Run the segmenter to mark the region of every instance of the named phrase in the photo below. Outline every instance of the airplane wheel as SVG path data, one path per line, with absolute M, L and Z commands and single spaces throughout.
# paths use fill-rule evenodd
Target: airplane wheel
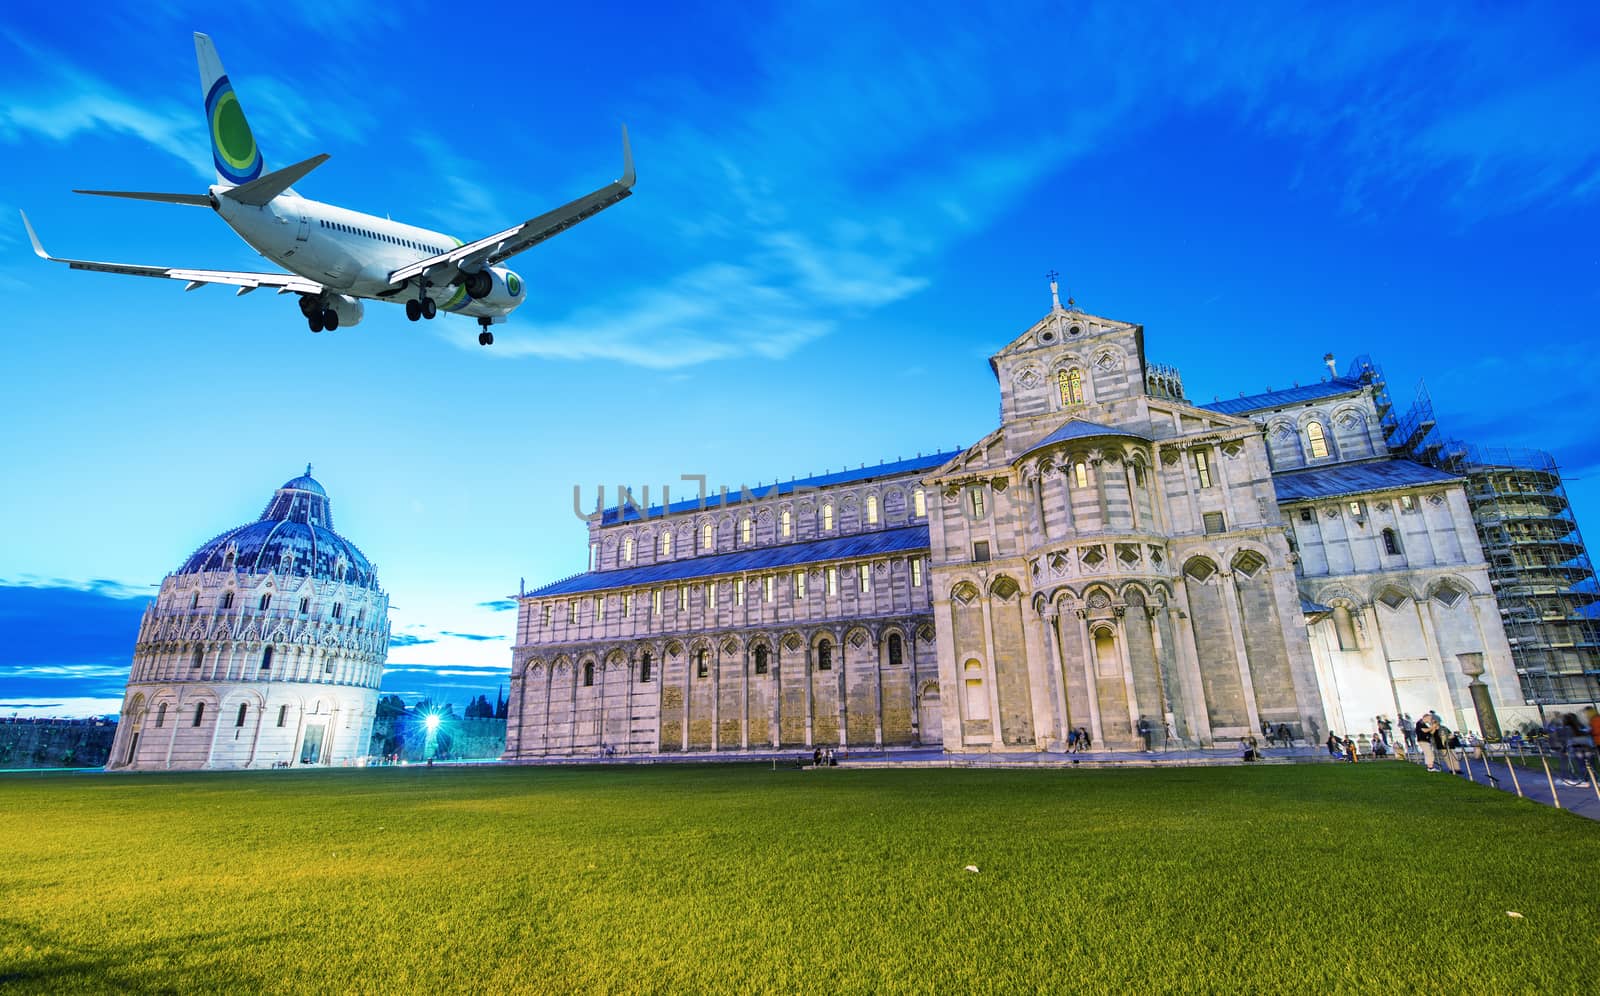
M 322 321 L 325 328 L 329 331 L 337 330 L 339 326 L 339 320 L 338 313 L 332 309 L 328 309 L 323 312 Z
M 478 338 L 478 342 L 480 346 L 488 346 L 491 340 L 488 332 L 484 331 L 480 331 Z
M 436 316 L 437 310 L 436 302 L 430 298 L 424 298 L 421 302 L 421 313 L 424 319 L 432 320 Z
M 487 331 L 483 333 L 484 339 L 484 345 L 493 345 L 494 341 L 494 334 Z
M 324 325 L 321 312 L 314 312 L 308 319 L 309 328 L 312 333 L 321 333 L 324 329 Z
M 405 310 L 408 320 L 414 322 L 419 320 L 421 316 L 422 310 L 421 303 L 414 299 L 405 301 Z

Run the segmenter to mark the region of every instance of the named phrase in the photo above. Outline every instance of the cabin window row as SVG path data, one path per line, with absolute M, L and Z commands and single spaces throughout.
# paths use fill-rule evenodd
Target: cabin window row
M 342 223 L 334 222 L 324 219 L 319 222 L 321 228 L 359 236 L 436 255 L 443 253 L 445 250 L 393 235 L 373 231 Z

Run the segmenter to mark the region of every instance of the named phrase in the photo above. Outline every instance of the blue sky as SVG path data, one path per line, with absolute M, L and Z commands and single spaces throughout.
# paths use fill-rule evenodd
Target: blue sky
M 586 547 L 572 489 L 671 484 L 692 473 L 732 486 L 966 445 L 992 428 L 998 397 L 984 358 L 1047 310 L 1050 268 L 1086 311 L 1145 324 L 1150 359 L 1179 366 L 1195 402 L 1320 378 L 1322 354 L 1373 354 L 1402 400 L 1425 378 L 1443 423 L 1474 441 L 1554 450 L 1583 523 L 1600 536 L 1600 444 L 1593 433 L 1600 287 L 1600 15 L 1593 6 L 1228 5 L 1227 14 L 1129 3 L 903 7 L 594 4 L 499 8 L 440 27 L 434 7 L 322 0 L 227 12 L 176 3 L 85 12 L 63 6 L 11 11 L 0 33 L 0 286 L 7 295 L 0 379 L 8 410 L 0 451 L 10 481 L 0 492 L 0 712 L 113 712 L 145 597 L 200 542 L 259 513 L 272 489 L 311 462 L 334 502 L 338 527 L 377 563 L 397 637 L 384 690 L 465 699 L 504 680 L 514 619 L 504 596 L 583 568 Z M 408 324 L 399 309 L 373 305 L 360 327 L 312 337 L 290 298 L 70 271 L 33 258 L 14 209 L 24 207 L 55 254 L 170 265 L 254 269 L 260 261 L 206 210 L 73 196 L 70 187 L 199 191 L 212 179 L 190 32 L 212 33 L 271 169 L 325 151 L 333 158 L 297 188 L 306 195 L 476 238 L 608 182 L 621 167 L 617 124 L 629 124 L 640 176 L 635 198 L 516 259 L 530 298 L 485 350 L 467 319 Z

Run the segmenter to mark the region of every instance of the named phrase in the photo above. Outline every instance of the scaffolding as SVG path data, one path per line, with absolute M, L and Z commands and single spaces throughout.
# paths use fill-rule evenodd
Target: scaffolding
M 1370 384 L 1391 453 L 1465 477 L 1468 501 L 1525 697 L 1540 708 L 1594 703 L 1600 697 L 1600 588 L 1553 456 L 1540 450 L 1482 447 L 1449 437 L 1440 432 L 1426 388 L 1419 382 L 1412 405 L 1403 413 L 1396 410 L 1380 367 L 1365 355 L 1355 358 L 1347 374 Z

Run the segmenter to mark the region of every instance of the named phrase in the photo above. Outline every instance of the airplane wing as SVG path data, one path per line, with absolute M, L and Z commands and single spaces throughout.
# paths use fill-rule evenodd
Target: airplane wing
M 620 179 L 586 196 L 511 228 L 395 270 L 388 276 L 392 285 L 403 285 L 406 281 L 424 275 L 436 286 L 454 281 L 460 273 L 476 271 L 499 263 L 572 227 L 630 196 L 636 177 L 626 127 L 623 131 L 624 170 Z
M 194 269 L 102 262 L 55 257 L 45 251 L 25 212 L 20 212 L 35 254 L 49 261 L 64 263 L 75 269 L 187 281 L 186 291 L 208 284 L 220 284 L 240 287 L 236 294 L 243 295 L 261 287 L 272 287 L 283 293 L 321 294 L 324 286 L 293 274 Z

